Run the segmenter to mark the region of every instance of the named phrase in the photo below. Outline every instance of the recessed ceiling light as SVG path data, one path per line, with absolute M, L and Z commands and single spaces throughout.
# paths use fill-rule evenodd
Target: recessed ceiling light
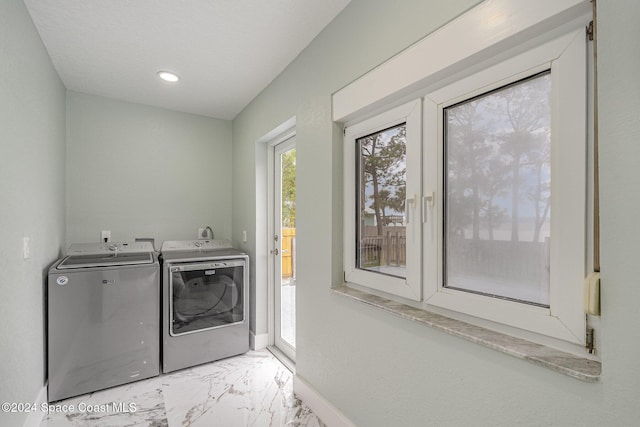
M 163 80 L 169 82 L 175 82 L 179 81 L 179 77 L 175 74 L 167 71 L 160 71 L 156 74 Z

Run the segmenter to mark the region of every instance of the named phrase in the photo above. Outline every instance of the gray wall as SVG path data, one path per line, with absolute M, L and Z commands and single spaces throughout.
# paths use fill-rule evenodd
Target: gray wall
M 264 215 L 264 146 L 255 142 L 291 116 L 297 117 L 298 220 L 297 373 L 358 426 L 561 425 L 636 425 L 640 416 L 640 364 L 636 363 L 640 350 L 638 336 L 640 290 L 634 268 L 637 264 L 640 229 L 635 224 L 640 205 L 638 156 L 640 127 L 639 84 L 635 75 L 640 67 L 638 52 L 640 4 L 634 0 L 600 2 L 600 45 L 602 192 L 602 259 L 603 293 L 602 339 L 599 345 L 604 369 L 600 383 L 588 384 L 332 294 L 329 288 L 340 281 L 342 236 L 341 151 L 342 137 L 331 121 L 331 94 L 472 6 L 476 1 L 409 0 L 401 2 L 354 0 L 277 79 L 234 120 L 233 237 L 239 243 L 242 230 L 249 230 L 250 238 L 245 246 L 256 264 L 266 263 L 266 237 L 257 221 Z M 266 277 L 259 272 L 252 283 L 257 313 L 253 327 L 256 333 L 266 332 Z
M 99 241 L 101 230 L 110 230 L 113 241 L 132 240 L 137 237 L 154 237 L 158 250 L 163 240 L 180 240 L 197 238 L 197 229 L 208 225 L 213 228 L 216 238 L 231 238 L 231 122 L 182 113 L 69 91 L 67 96 L 67 239 L 69 243 Z
M 58 256 L 64 244 L 65 226 L 65 90 L 54 69 L 22 1 L 5 0 L 0 3 L 0 157 L 0 294 L 0 312 L 3 320 L 0 329 L 0 402 L 32 402 L 43 387 L 45 379 L 44 303 L 45 270 Z M 0 426 L 21 425 L 27 414 L 8 414 L 0 411 Z M 22 254 L 22 243 L 25 236 L 31 238 L 31 258 L 24 260 Z
M 640 343 L 638 329 L 640 322 L 640 287 L 638 283 L 640 228 L 637 224 L 640 207 L 640 169 L 638 165 L 640 158 L 640 81 L 637 76 L 640 65 L 640 25 L 637 19 L 640 15 L 640 2 L 634 0 L 598 1 L 599 41 L 598 45 L 600 129 L 601 208 L 602 320 L 603 398 L 605 405 L 600 407 L 608 425 L 640 425 Z
M 297 259 L 299 272 L 318 285 L 313 287 L 326 298 L 332 281 L 342 277 L 341 235 L 342 211 L 341 199 L 342 195 L 341 131 L 331 123 L 331 94 L 477 3 L 480 0 L 461 0 L 443 3 L 417 0 L 398 2 L 353 0 L 319 36 L 257 97 L 233 120 L 233 241 L 251 255 L 253 264 L 251 286 L 252 312 L 251 327 L 255 334 L 267 333 L 266 231 L 259 220 L 266 216 L 266 145 L 257 141 L 292 117 L 297 116 L 297 196 L 297 242 L 299 250 L 309 250 L 313 255 Z M 302 324 L 318 320 L 298 313 L 298 343 L 307 340 Z M 312 303 L 315 294 L 298 301 L 302 311 L 306 302 Z M 241 244 L 242 230 L 247 230 L 249 239 L 246 244 Z M 298 357 L 305 352 L 301 343 Z M 315 335 L 307 338 L 315 341 Z

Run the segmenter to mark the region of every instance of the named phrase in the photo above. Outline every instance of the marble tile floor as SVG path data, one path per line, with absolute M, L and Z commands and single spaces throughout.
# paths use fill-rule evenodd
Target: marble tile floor
M 326 427 L 315 415 L 292 394 L 292 374 L 268 350 L 261 350 L 168 374 L 153 378 L 57 402 L 56 405 L 74 405 L 74 411 L 50 412 L 41 423 L 41 427 L 130 427 L 137 426 L 160 427 L 243 427 L 247 426 L 264 427 L 270 426 Z

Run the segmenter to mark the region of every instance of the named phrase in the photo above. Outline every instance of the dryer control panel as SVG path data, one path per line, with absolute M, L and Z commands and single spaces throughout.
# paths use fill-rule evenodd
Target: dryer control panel
M 174 241 L 165 241 L 162 245 L 161 252 L 178 251 L 192 251 L 232 248 L 230 240 L 226 239 L 198 239 L 196 240 Z

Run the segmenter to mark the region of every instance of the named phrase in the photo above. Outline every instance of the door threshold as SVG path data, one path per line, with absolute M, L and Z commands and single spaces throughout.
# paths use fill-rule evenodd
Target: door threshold
M 296 367 L 295 362 L 286 355 L 279 349 L 275 345 L 266 346 L 268 350 L 290 371 L 294 374 L 296 373 Z

